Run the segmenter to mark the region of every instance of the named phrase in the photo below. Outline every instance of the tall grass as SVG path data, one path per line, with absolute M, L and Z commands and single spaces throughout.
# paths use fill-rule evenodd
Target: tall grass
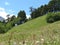
M 46 23 L 46 15 L 41 17 L 40 17 L 32 20 L 24 24 L 20 25 L 16 27 L 15 27 L 8 32 L 4 34 L 0 34 L 0 45 L 60 45 L 60 21 L 50 24 Z

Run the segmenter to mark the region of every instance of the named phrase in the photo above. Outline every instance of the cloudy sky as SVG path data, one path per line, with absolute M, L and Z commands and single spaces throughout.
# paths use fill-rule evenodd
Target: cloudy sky
M 30 12 L 29 11 L 30 9 L 28 8 L 32 7 L 36 8 L 42 6 L 40 5 L 49 4 L 47 3 L 51 0 L 0 0 L 0 16 L 4 17 L 6 20 L 6 15 L 9 14 L 12 16 L 13 15 L 17 15 L 20 10 L 25 10 L 27 17 L 29 17 Z

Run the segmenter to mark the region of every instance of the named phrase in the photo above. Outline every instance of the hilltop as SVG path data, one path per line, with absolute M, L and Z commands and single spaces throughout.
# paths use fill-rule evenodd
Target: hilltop
M 58 21 L 54 23 L 50 23 L 50 24 L 46 22 L 46 17 L 48 14 L 45 15 L 40 17 L 39 17 L 35 19 L 29 21 L 25 23 L 18 26 L 13 27 L 13 28 L 6 33 L 4 34 L 0 34 L 0 42 L 3 42 L 3 45 L 8 45 L 10 43 L 12 45 L 14 44 L 12 43 L 17 43 L 17 45 L 19 45 L 19 43 L 23 43 L 21 42 L 28 41 L 26 43 L 28 44 L 26 45 L 31 45 L 33 41 L 34 42 L 35 42 L 39 41 L 37 42 L 42 45 L 42 44 L 45 45 L 59 45 L 60 43 L 60 21 Z M 33 45 L 34 45 L 34 44 L 33 43 Z

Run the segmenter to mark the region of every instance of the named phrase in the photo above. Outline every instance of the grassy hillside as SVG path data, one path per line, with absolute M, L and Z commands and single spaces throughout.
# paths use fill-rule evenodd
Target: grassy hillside
M 27 44 L 28 45 L 59 45 L 60 43 L 60 21 L 50 24 L 49 25 L 46 21 L 46 15 L 44 16 L 42 16 L 27 22 L 27 23 L 17 26 L 12 29 L 6 33 L 4 34 L 0 34 L 0 45 L 2 44 L 3 45 L 24 45 L 22 43 L 26 42 Z

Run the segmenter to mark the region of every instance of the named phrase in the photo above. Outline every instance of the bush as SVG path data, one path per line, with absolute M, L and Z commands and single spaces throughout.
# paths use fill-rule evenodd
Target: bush
M 52 12 L 48 13 L 47 18 L 46 19 L 48 23 L 52 23 L 56 21 L 59 21 L 60 19 L 60 12 L 53 13 L 55 12 L 51 13 Z
M 0 22 L 0 33 L 5 33 L 6 29 L 5 31 L 5 25 L 4 24 Z

